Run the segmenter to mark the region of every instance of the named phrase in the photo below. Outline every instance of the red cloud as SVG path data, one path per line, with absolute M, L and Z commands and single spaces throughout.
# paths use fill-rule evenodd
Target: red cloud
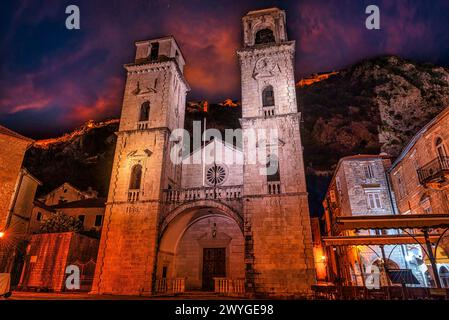
M 230 21 L 224 21 L 205 16 L 201 14 L 195 14 L 188 20 L 179 19 L 167 21 L 167 28 L 171 29 L 175 35 L 187 60 L 186 69 L 186 77 L 195 92 L 196 89 L 203 94 L 207 94 L 215 96 L 228 96 L 230 92 L 238 92 L 239 80 L 239 75 L 236 51 L 239 48 L 240 26 L 238 22 Z
M 62 120 L 72 123 L 76 123 L 83 122 L 87 120 L 101 120 L 107 117 L 113 116 L 119 108 L 116 102 L 120 101 L 121 94 L 123 90 L 123 81 L 119 78 L 112 78 L 107 81 L 106 88 L 98 93 L 98 95 L 92 103 L 85 102 L 81 102 L 69 110 L 67 114 L 65 114 Z

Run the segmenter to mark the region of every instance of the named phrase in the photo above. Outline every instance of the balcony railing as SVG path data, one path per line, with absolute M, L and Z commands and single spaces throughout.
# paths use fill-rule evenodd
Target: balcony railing
M 155 282 L 155 293 L 158 294 L 179 294 L 185 292 L 185 278 L 177 278 L 169 279 L 164 278 L 160 279 L 156 279 Z
M 137 126 L 138 130 L 145 130 L 149 128 L 149 122 L 147 121 L 141 121 L 137 123 Z
M 140 191 L 140 189 L 130 189 L 128 192 L 128 202 L 134 202 L 139 201 Z
M 267 117 L 274 116 L 275 114 L 275 106 L 266 106 L 264 107 L 263 108 L 264 116 Z
M 200 200 L 210 199 L 215 200 L 236 200 L 242 198 L 242 188 L 241 184 L 236 186 L 214 187 L 188 188 L 182 189 L 168 189 L 164 190 L 165 196 L 165 200 L 168 202 L 180 202 Z
M 271 194 L 280 194 L 281 192 L 281 185 L 279 181 L 270 181 L 272 182 L 268 182 L 268 193 Z
M 445 156 L 446 157 L 439 157 L 434 159 L 422 167 L 418 169 L 418 175 L 420 183 L 424 185 L 424 184 L 438 180 L 444 178 L 445 176 L 449 176 L 449 157 Z
M 214 278 L 215 286 L 215 293 L 222 295 L 231 295 L 240 296 L 244 295 L 245 291 L 245 280 L 243 279 L 238 279 L 218 278 Z

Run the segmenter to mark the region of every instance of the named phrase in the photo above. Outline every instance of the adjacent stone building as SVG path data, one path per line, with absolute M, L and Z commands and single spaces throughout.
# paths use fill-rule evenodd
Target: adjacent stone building
M 102 198 L 91 198 L 87 199 L 63 203 L 49 207 L 53 212 L 61 212 L 67 216 L 75 217 L 81 221 L 83 226 L 83 231 L 92 231 L 93 233 L 101 231 L 103 223 L 105 209 L 105 205 L 106 199 Z
M 384 155 L 358 155 L 342 158 L 339 162 L 327 192 L 326 197 L 323 203 L 325 211 L 323 218 L 324 222 L 324 235 L 331 236 L 335 234 L 335 218 L 341 216 L 357 216 L 388 215 L 396 214 L 393 195 L 390 190 L 388 177 L 386 173 L 391 164 L 390 159 Z M 409 254 L 409 247 L 405 245 L 389 245 L 381 246 L 377 245 L 363 246 L 359 245 L 335 248 L 335 250 L 328 248 L 327 254 L 329 258 L 328 264 L 331 279 L 336 279 L 338 272 L 346 285 L 365 285 L 366 274 L 371 272 L 372 266 L 376 266 L 383 274 L 381 278 L 381 285 L 391 285 L 384 271 L 388 269 L 410 269 L 419 280 L 424 284 L 424 280 L 416 262 L 406 258 Z M 377 233 L 373 230 L 361 230 L 354 233 L 346 231 L 345 236 L 380 235 L 389 235 L 398 234 L 398 230 L 387 230 Z M 385 262 L 387 266 L 383 267 Z
M 285 12 L 276 8 L 249 12 L 243 19 L 244 45 L 238 53 L 242 77 L 242 106 L 243 150 L 238 149 L 234 144 L 216 139 L 195 150 L 187 159 L 199 155 L 199 161 L 174 163 L 171 156 L 178 154 L 181 136 L 172 133 L 184 126 L 185 98 L 189 88 L 183 73 L 185 61 L 180 49 L 174 38 L 169 37 L 137 42 L 135 62 L 125 65 L 127 76 L 115 156 L 95 276 L 92 293 L 108 294 L 149 295 L 170 290 L 213 290 L 233 294 L 304 296 L 310 293 L 310 287 L 315 281 L 312 240 L 299 127 L 300 119 L 296 99 L 294 73 L 295 42 L 287 39 Z M 259 137 L 252 147 L 248 140 L 254 130 L 277 130 L 277 137 Z M 216 157 L 211 161 L 206 161 L 206 154 L 216 154 L 219 149 L 231 155 L 234 160 L 230 163 Z M 265 155 L 260 162 L 252 162 L 253 155 L 260 153 Z
M 33 140 L 26 138 L 0 125 L 0 231 L 5 231 L 8 225 L 8 220 L 10 216 L 13 200 L 19 180 L 20 171 L 22 167 L 23 158 L 26 151 L 32 144 Z
M 397 203 L 398 209 L 401 214 L 440 214 L 449 212 L 449 106 L 421 129 L 408 144 L 390 168 L 389 173 Z M 449 240 L 444 236 L 441 245 L 441 249 L 437 257 L 436 256 L 441 282 L 449 288 Z
M 37 189 L 42 183 L 32 175 L 26 169 L 22 168 L 19 175 L 17 190 L 13 200 L 8 229 L 8 233 L 18 236 L 24 240 L 30 232 L 30 223 L 32 216 L 34 205 L 34 201 Z
M 86 191 L 82 191 L 67 182 L 56 188 L 47 194 L 39 198 L 41 202 L 48 206 L 58 205 L 58 204 L 77 201 L 87 199 L 94 199 L 98 197 L 98 192 L 90 188 Z
M 26 227 L 23 223 L 31 214 L 34 193 L 39 182 L 29 174 L 26 170 L 22 170 L 22 164 L 24 155 L 26 151 L 32 144 L 33 140 L 24 137 L 0 125 L 0 272 L 9 272 L 14 271 L 16 265 L 21 265 L 21 257 L 20 253 L 23 248 L 23 243 L 26 236 Z M 12 274 L 12 284 L 15 284 L 19 275 Z

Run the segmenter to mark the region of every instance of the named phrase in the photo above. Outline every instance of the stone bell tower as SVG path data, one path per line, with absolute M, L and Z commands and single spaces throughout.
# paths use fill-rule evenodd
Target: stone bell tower
M 181 167 L 171 162 L 169 154 L 172 144 L 169 140 L 170 133 L 177 128 L 182 128 L 184 124 L 185 100 L 189 87 L 183 75 L 184 58 L 173 36 L 158 39 L 137 42 L 135 62 L 125 65 L 127 76 L 119 130 L 117 134 L 117 142 L 106 210 L 92 293 L 103 294 L 151 294 L 154 274 L 158 233 L 158 225 L 161 209 L 162 190 L 179 186 L 181 178 Z
M 308 293 L 315 279 L 311 232 L 300 131 L 300 114 L 297 107 L 294 74 L 295 41 L 288 41 L 286 30 L 286 17 L 284 11 L 276 8 L 252 11 L 243 17 L 244 43 L 238 54 L 241 71 L 242 95 L 242 117 L 241 121 L 244 137 L 244 215 L 246 282 L 247 291 L 276 295 L 293 295 L 300 296 Z M 262 138 L 258 136 L 256 145 L 249 143 L 250 131 L 262 130 L 277 130 L 277 138 Z M 266 161 L 258 161 L 254 164 L 254 153 L 266 154 Z

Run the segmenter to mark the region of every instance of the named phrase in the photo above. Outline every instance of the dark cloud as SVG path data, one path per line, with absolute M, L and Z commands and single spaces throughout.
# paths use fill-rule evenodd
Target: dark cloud
M 66 6 L 73 1 L 46 1 L 3 1 L 0 16 L 0 122 L 24 133 L 37 136 L 59 133 L 87 120 L 119 115 L 125 74 L 122 65 L 133 60 L 135 41 L 171 34 L 176 37 L 187 60 L 185 74 L 193 89 L 188 98 L 218 101 L 230 97 L 237 100 L 240 96 L 239 73 L 235 51 L 239 48 L 241 39 L 241 17 L 249 10 L 272 6 L 277 6 L 286 10 L 289 36 L 297 41 L 296 69 L 298 78 L 311 73 L 338 69 L 365 58 L 383 54 L 397 54 L 408 58 L 431 62 L 445 66 L 449 66 L 449 4 L 446 0 L 424 1 L 375 1 L 381 10 L 381 31 L 370 31 L 365 28 L 365 8 L 374 1 L 336 1 L 309 0 L 299 1 L 167 1 L 77 1 L 81 11 L 81 31 L 69 31 L 64 28 Z

